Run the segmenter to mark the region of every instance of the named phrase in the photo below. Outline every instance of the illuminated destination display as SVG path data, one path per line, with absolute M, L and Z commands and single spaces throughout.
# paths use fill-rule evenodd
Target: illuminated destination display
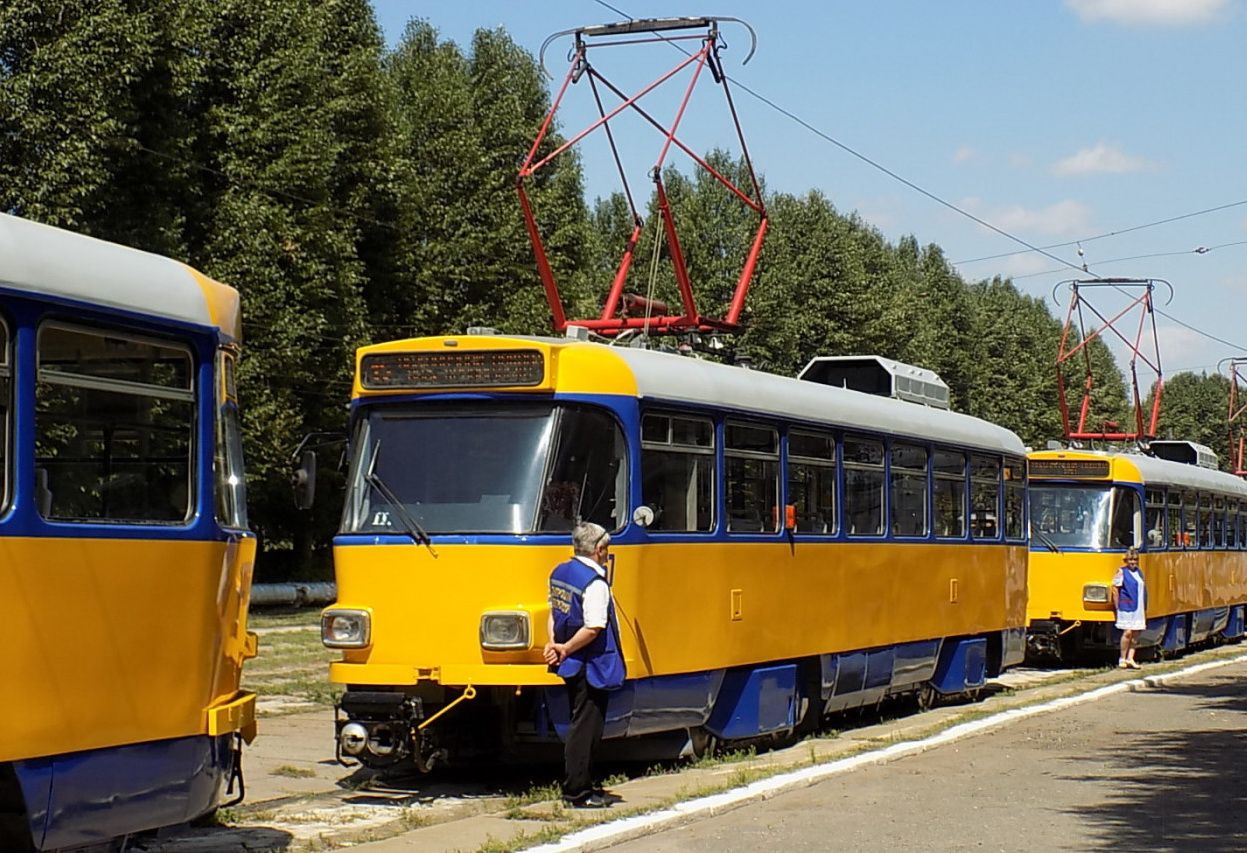
M 1106 460 L 1030 459 L 1029 464 L 1029 473 L 1030 477 L 1088 478 L 1104 478 L 1110 475 L 1110 462 Z
M 479 387 L 522 387 L 540 385 L 544 378 L 544 364 L 542 352 L 534 350 L 485 350 L 458 352 L 399 352 L 364 355 L 361 365 L 361 384 L 368 389 L 411 389 Z

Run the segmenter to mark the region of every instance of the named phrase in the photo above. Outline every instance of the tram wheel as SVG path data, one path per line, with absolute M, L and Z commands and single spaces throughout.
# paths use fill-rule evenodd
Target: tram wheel
M 940 694 L 930 684 L 924 684 L 919 689 L 917 695 L 917 703 L 920 710 L 925 711 L 930 710 L 937 706 L 940 700 Z
M 718 744 L 717 738 L 710 732 L 702 727 L 688 730 L 690 746 L 690 757 L 695 761 L 708 757 L 714 754 Z

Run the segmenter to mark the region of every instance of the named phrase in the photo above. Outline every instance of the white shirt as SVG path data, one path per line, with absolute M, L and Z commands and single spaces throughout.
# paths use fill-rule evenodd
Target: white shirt
M 583 593 L 582 606 L 585 627 L 605 629 L 607 624 L 610 595 L 609 585 L 605 582 L 606 576 L 605 569 L 589 557 L 575 555 L 575 559 L 594 569 L 603 582 L 601 583 L 591 582 Z

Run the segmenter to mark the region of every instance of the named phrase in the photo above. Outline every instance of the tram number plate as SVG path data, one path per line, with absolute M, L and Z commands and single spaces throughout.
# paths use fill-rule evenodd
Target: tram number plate
M 1110 472 L 1110 463 L 1106 460 L 1074 460 L 1052 459 L 1030 459 L 1029 464 L 1029 476 L 1034 477 L 1091 478 L 1106 478 Z
M 544 360 L 541 352 L 534 350 L 485 350 L 481 351 L 451 352 L 383 353 L 366 355 L 361 362 L 361 385 L 368 389 L 411 389 L 479 387 L 526 387 L 540 385 L 544 379 Z

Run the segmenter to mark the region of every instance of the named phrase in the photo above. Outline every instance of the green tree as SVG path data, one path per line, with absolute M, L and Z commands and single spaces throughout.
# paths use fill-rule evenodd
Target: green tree
M 1223 376 L 1183 372 L 1167 378 L 1162 394 L 1158 438 L 1186 440 L 1206 445 L 1216 452 L 1223 470 L 1231 470 L 1234 464 L 1233 456 L 1237 446 L 1231 447 L 1228 414 L 1229 380 Z M 1154 385 L 1147 396 L 1146 405 L 1149 413 L 1155 391 Z
M 364 338 L 363 291 L 365 268 L 358 255 L 361 222 L 351 209 L 365 207 L 367 176 L 356 161 L 366 151 L 348 130 L 378 120 L 369 111 L 381 43 L 374 26 L 348 25 L 353 16 L 367 13 L 363 4 L 319 3 L 309 0 L 225 1 L 212 5 L 209 52 L 195 108 L 203 119 L 202 146 L 211 157 L 203 191 L 211 214 L 191 258 L 208 273 L 239 286 L 244 298 L 244 358 L 240 367 L 254 525 L 267 552 L 269 571 L 280 574 L 306 564 L 315 542 L 332 528 L 330 500 L 322 503 L 324 515 L 312 525 L 293 508 L 288 487 L 289 455 L 304 433 L 342 428 L 354 346 Z M 278 567 L 280 551 L 290 554 L 292 563 Z M 352 15 L 342 15 L 343 7 L 355 6 Z
M 0 6 L 0 131 L 0 210 L 176 257 L 184 254 L 183 229 L 186 217 L 181 200 L 193 194 L 195 171 L 187 166 L 192 138 L 186 106 L 198 74 L 203 3 L 192 0 L 177 5 L 151 0 L 13 0 Z

